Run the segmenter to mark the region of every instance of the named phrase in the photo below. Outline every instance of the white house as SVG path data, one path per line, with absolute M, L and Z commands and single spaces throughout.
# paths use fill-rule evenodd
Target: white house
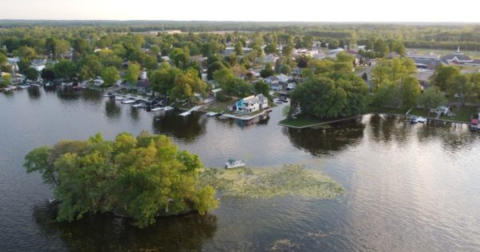
M 236 111 L 242 113 L 252 113 L 261 110 L 261 109 L 265 109 L 269 107 L 267 98 L 261 94 L 254 96 L 253 95 L 242 99 L 236 102 Z

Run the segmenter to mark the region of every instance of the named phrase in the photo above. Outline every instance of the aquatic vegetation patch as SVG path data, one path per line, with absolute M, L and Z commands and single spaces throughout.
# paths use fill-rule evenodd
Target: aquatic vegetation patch
M 275 169 L 252 169 L 248 168 L 224 170 L 220 169 L 206 169 L 200 172 L 199 182 L 198 186 L 202 187 L 207 185 L 211 186 L 225 196 L 240 196 L 258 198 L 269 198 L 291 196 L 300 196 L 309 199 L 325 199 L 334 198 L 344 194 L 345 192 L 341 185 L 320 171 L 308 170 L 299 165 L 287 165 L 283 167 Z

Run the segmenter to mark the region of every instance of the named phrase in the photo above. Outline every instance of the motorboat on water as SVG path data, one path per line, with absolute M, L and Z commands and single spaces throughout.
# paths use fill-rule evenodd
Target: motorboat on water
M 181 113 L 180 116 L 185 116 L 183 117 L 190 115 L 191 113 L 191 111 L 188 111 Z
M 165 109 L 163 110 L 168 111 L 175 109 L 174 108 L 170 106 L 167 106 L 163 108 Z
M 133 98 L 127 98 L 123 100 L 120 102 L 123 104 L 130 104 L 135 103 L 136 100 Z
M 240 160 L 230 159 L 226 162 L 225 167 L 225 169 L 238 168 L 245 167 L 245 165 L 244 161 Z
M 410 117 L 410 122 L 413 123 L 425 123 L 427 122 L 427 118 L 421 117 L 414 116 Z
M 160 111 L 164 109 L 163 107 L 155 107 L 150 110 L 153 112 Z
M 219 115 L 219 113 L 213 112 L 207 112 L 206 115 L 208 117 L 213 117 Z

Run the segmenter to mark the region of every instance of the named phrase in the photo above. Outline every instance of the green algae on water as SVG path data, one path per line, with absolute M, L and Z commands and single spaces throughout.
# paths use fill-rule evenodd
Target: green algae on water
M 236 196 L 258 198 L 269 198 L 291 196 L 298 196 L 310 199 L 328 199 L 337 197 L 345 193 L 344 189 L 335 181 L 326 175 L 319 171 L 307 170 L 302 166 L 298 165 L 287 165 L 283 167 L 275 169 L 252 169 L 248 168 L 224 170 L 216 169 L 206 169 L 200 173 L 199 186 L 210 185 L 225 196 Z

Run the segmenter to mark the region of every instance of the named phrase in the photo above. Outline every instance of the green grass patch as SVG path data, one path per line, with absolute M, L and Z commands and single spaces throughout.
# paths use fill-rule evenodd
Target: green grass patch
M 419 108 L 415 108 L 410 111 L 409 115 L 413 115 L 418 116 L 427 117 L 428 115 L 427 111 L 426 110 L 422 108 L 423 109 Z
M 457 121 L 466 122 L 470 122 L 471 120 L 472 115 L 477 114 L 478 112 L 477 107 L 469 107 L 465 106 L 460 109 L 455 108 L 451 108 L 450 111 L 457 115 L 453 116 L 455 117 L 445 116 L 441 116 L 440 119 Z
M 199 187 L 210 185 L 219 192 L 226 196 L 248 197 L 255 198 L 269 198 L 291 196 L 298 196 L 310 199 L 323 199 L 334 198 L 346 193 L 341 185 L 326 175 L 319 171 L 307 170 L 302 166 L 298 165 L 287 165 L 279 169 L 251 169 L 247 168 L 233 169 L 206 169 L 199 174 Z
M 234 104 L 234 101 L 218 102 L 217 100 L 217 102 L 210 104 L 205 108 L 205 111 L 210 112 L 217 112 L 228 111 L 228 106 Z

